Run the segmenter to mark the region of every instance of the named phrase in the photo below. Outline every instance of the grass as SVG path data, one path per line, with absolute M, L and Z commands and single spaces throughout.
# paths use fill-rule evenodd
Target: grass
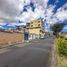
M 56 63 L 57 66 L 55 67 L 67 67 L 67 56 L 64 55 L 59 53 L 58 47 L 57 43 L 56 43 L 58 39 L 55 40 L 56 48 L 56 61 L 57 65 Z M 66 40 L 65 42 L 67 42 Z
M 57 67 L 67 67 L 67 57 L 63 56 L 59 56 L 58 52 L 57 54 L 57 58 L 56 56 L 57 60 Z

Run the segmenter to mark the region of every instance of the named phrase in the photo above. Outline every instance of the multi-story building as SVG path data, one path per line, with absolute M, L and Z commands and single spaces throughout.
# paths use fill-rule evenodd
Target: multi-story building
M 34 20 L 29 23 L 27 23 L 26 27 L 29 33 L 29 38 L 32 39 L 39 38 L 43 38 L 44 36 L 44 22 L 40 19 L 36 19 L 38 20 Z

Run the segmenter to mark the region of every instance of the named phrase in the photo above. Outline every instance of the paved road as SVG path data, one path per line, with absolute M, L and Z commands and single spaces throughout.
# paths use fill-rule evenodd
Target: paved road
M 8 47 L 7 50 L 10 50 L 4 53 L 0 54 L 0 67 L 50 67 L 50 59 L 52 44 L 53 44 L 52 39 L 49 38 L 49 39 L 36 40 L 29 43 L 29 45 L 22 47 L 15 47 L 17 46 L 12 47 Z

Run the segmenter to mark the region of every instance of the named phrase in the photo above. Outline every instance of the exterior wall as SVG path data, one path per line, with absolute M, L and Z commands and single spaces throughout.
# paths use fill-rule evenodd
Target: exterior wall
M 32 26 L 32 27 L 41 27 L 41 20 L 34 20 L 30 23 L 30 28 Z M 37 25 L 40 24 L 40 26 Z M 33 25 L 33 26 L 32 25 Z
M 40 33 L 40 38 L 44 38 L 45 37 L 45 33 L 43 32 Z
M 41 37 L 43 38 L 44 36 L 44 24 L 41 19 L 38 19 L 36 20 L 31 21 L 31 23 L 28 23 L 26 29 L 27 27 L 27 29 L 29 33 L 30 39 L 42 38 Z
M 3 45 L 8 44 L 12 44 L 24 42 L 24 34 L 22 33 L 16 33 L 14 32 L 12 33 L 0 32 L 0 45 L 1 45 L 5 44 Z
M 28 29 L 29 33 L 29 40 L 39 38 L 40 28 L 35 28 L 31 29 Z
M 36 39 L 43 38 L 45 34 L 43 33 L 45 32 L 40 32 L 41 29 L 39 28 L 32 28 L 34 29 L 29 29 L 29 37 L 30 39 L 34 39 L 38 38 Z
M 40 32 L 40 28 L 34 28 L 32 29 L 28 29 L 29 33 L 33 34 L 31 33 L 35 34 L 38 34 L 38 36 Z
M 37 34 L 29 34 L 29 40 L 35 39 L 39 39 L 39 35 Z
M 39 19 L 31 21 L 31 23 L 27 23 L 27 28 L 34 28 L 39 27 L 43 29 L 44 29 L 44 22 L 43 24 L 42 20 L 37 20 Z

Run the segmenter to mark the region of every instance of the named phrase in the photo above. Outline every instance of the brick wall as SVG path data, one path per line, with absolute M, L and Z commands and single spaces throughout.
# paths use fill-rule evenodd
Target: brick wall
M 0 32 L 0 45 L 9 44 L 13 44 L 17 43 L 24 42 L 24 34 L 22 33 L 14 33 L 16 32 L 10 33 L 4 32 Z

